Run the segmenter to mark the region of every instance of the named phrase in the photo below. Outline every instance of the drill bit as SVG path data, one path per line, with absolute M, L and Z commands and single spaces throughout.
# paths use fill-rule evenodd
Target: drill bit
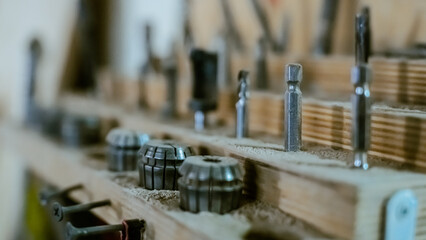
M 319 25 L 315 40 L 314 54 L 321 55 L 329 54 L 331 50 L 332 40 L 333 29 L 335 20 L 337 14 L 338 0 L 324 0 L 322 8 L 321 18 L 319 22 Z
M 238 77 L 239 81 L 238 94 L 239 99 L 237 103 L 236 104 L 236 138 L 243 138 L 248 137 L 248 116 L 247 112 L 248 98 L 248 81 L 249 72 L 245 70 L 241 70 L 243 71 L 240 71 Z
M 285 80 L 287 84 L 287 89 L 284 96 L 285 102 L 285 118 L 284 123 L 285 139 L 284 143 L 285 151 L 290 152 L 300 151 L 302 143 L 301 136 L 302 114 L 302 93 L 300 89 L 300 84 L 302 80 L 303 70 L 302 65 L 298 64 L 286 64 Z
M 268 77 L 266 56 L 267 50 L 266 41 L 267 41 L 265 37 L 261 37 L 258 41 L 255 49 L 256 69 L 256 88 L 260 90 L 264 90 L 268 88 Z
M 354 86 L 354 92 L 352 95 L 352 133 L 353 161 L 354 167 L 366 170 L 369 166 L 367 162 L 367 154 L 370 144 L 370 132 L 371 110 L 371 99 L 369 87 L 371 80 L 371 69 L 368 64 L 369 50 L 369 32 L 368 11 L 362 11 L 362 13 L 357 15 L 355 24 L 356 38 L 355 52 L 356 56 L 356 64 L 352 69 L 351 81 Z

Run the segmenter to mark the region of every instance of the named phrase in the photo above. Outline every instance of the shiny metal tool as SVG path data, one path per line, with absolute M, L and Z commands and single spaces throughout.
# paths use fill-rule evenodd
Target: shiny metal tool
M 192 64 L 193 75 L 192 94 L 192 98 L 189 103 L 189 107 L 194 111 L 195 130 L 200 131 L 204 129 L 206 120 L 206 112 L 213 110 L 217 108 L 218 91 L 217 82 L 217 54 L 213 53 L 210 53 L 200 49 L 193 49 L 190 55 L 191 60 Z
M 66 240 L 76 240 L 80 238 L 84 237 L 86 240 L 88 236 L 92 236 L 109 233 L 120 232 L 122 240 L 136 240 L 142 239 L 145 231 L 146 224 L 144 220 L 132 219 L 134 220 L 124 220 L 121 224 L 111 225 L 107 225 L 90 227 L 78 228 L 74 227 L 70 222 L 67 222 L 66 227 Z
M 319 55 L 325 55 L 331 53 L 332 40 L 335 21 L 337 14 L 338 4 L 339 0 L 323 0 L 322 9 L 319 23 L 315 39 L 314 48 L 314 54 Z
M 300 89 L 300 84 L 302 80 L 303 74 L 303 70 L 302 65 L 298 64 L 287 64 L 286 67 L 285 76 L 285 80 L 287 85 L 287 89 L 284 97 L 285 105 L 284 128 L 284 143 L 285 151 L 290 152 L 300 151 L 302 144 L 302 134 L 301 136 L 302 128 L 302 93 Z
M 255 49 L 256 72 L 256 77 L 255 81 L 256 83 L 256 89 L 260 90 L 264 90 L 268 88 L 269 78 L 267 67 L 267 44 L 266 39 L 265 37 L 261 37 L 257 42 Z
M 240 70 L 238 77 L 239 81 L 238 94 L 239 99 L 236 104 L 236 138 L 243 138 L 248 137 L 248 98 L 249 92 L 248 94 L 249 84 L 249 72 L 244 70 L 242 70 L 241 72 Z
M 233 158 L 213 156 L 193 156 L 187 158 L 179 169 L 179 173 L 183 176 L 178 180 L 180 195 L 180 204 L 182 209 L 192 212 L 209 211 L 223 214 L 237 208 L 239 204 L 242 192 L 242 171 L 237 160 Z
M 189 146 L 172 141 L 151 140 L 142 146 L 138 154 L 139 162 L 138 160 L 138 165 L 140 180 L 140 186 L 150 190 L 156 189 L 161 190 L 177 190 L 178 169 L 187 157 L 191 156 L 195 153 Z
M 108 169 L 112 171 L 132 171 L 137 169 L 138 154 L 137 154 L 139 150 L 144 144 L 150 140 L 150 136 L 147 134 L 127 129 L 119 128 L 115 128 L 110 131 L 107 136 L 106 140 L 109 146 L 107 152 L 108 165 Z
M 67 196 L 70 192 L 84 188 L 82 184 L 77 184 L 58 191 L 52 187 L 47 187 L 41 190 L 39 194 L 39 197 L 40 203 L 42 206 L 46 206 L 51 200 L 62 197 Z
M 356 53 L 356 65 L 352 68 L 351 77 L 352 84 L 354 85 L 354 92 L 351 99 L 352 103 L 352 142 L 354 162 L 353 163 L 355 168 L 361 168 L 365 170 L 369 168 L 367 160 L 367 152 L 370 146 L 371 104 L 371 98 L 369 89 L 371 81 L 371 68 L 368 64 L 370 35 L 369 32 L 369 20 L 368 12 L 363 11 L 356 16 L 355 26 L 356 36 L 355 55 Z
M 52 211 L 53 215 L 58 222 L 61 222 L 64 218 L 66 216 L 69 214 L 73 214 L 75 213 L 88 211 L 94 208 L 110 205 L 111 205 L 111 201 L 109 200 L 105 200 L 101 201 L 82 204 L 79 204 L 71 206 L 63 206 L 58 202 L 53 203 L 52 207 Z

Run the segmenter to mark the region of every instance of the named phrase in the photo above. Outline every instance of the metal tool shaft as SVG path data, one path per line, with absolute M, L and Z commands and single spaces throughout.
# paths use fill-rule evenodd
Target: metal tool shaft
M 286 64 L 285 80 L 287 84 L 287 89 L 284 96 L 285 102 L 285 121 L 284 123 L 285 139 L 284 143 L 285 151 L 289 152 L 300 151 L 302 144 L 301 130 L 302 122 L 302 93 L 300 89 L 300 84 L 302 80 L 302 71 L 303 73 L 302 65 L 298 64 Z
M 371 105 L 370 87 L 371 77 L 371 69 L 368 64 L 369 50 L 369 37 L 368 12 L 364 11 L 356 17 L 356 64 L 352 69 L 352 75 L 351 80 L 354 87 L 354 91 L 351 98 L 352 104 L 352 133 L 353 161 L 354 167 L 361 168 L 365 170 L 369 168 L 367 160 L 367 152 L 370 146 Z
M 238 95 L 239 99 L 236 104 L 236 138 L 243 138 L 248 137 L 248 111 L 247 113 L 248 105 L 248 81 L 249 72 L 244 70 L 240 71 L 238 76 L 239 82 Z
M 262 37 L 258 40 L 255 50 L 256 72 L 256 88 L 260 90 L 264 90 L 268 88 L 268 84 L 269 80 L 268 77 L 266 54 L 267 56 L 267 43 L 266 38 Z
M 67 240 L 75 240 L 81 238 L 79 237 L 91 236 L 108 233 L 111 233 L 120 231 L 124 231 L 124 227 L 123 224 L 110 225 L 79 228 L 75 228 L 72 224 L 68 222 L 67 225 Z

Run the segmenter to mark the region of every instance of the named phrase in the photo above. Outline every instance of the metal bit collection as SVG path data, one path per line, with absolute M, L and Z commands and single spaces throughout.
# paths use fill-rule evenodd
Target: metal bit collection
M 367 152 L 370 146 L 371 104 L 370 84 L 371 82 L 371 69 L 368 64 L 368 60 L 370 48 L 370 32 L 368 11 L 365 10 L 356 16 L 355 26 L 356 36 L 356 57 L 356 64 L 352 69 L 352 75 L 351 80 L 354 87 L 354 92 L 351 99 L 352 103 L 352 145 L 354 153 L 353 158 L 353 163 L 354 167 L 363 169 L 365 170 L 369 168 L 367 160 Z

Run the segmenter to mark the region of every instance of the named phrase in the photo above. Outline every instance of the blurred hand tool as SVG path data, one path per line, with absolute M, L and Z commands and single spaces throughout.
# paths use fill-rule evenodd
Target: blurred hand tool
M 209 111 L 214 110 L 217 108 L 218 91 L 217 86 L 217 54 L 213 53 L 210 53 L 200 49 L 193 49 L 190 56 L 192 64 L 193 73 L 192 98 L 189 104 L 190 108 L 195 112 L 194 116 L 195 124 L 195 130 L 200 131 L 204 129 L 206 120 L 205 113 Z
M 191 147 L 171 141 L 151 140 L 142 146 L 138 154 L 139 158 L 138 164 L 140 180 L 140 186 L 150 190 L 156 189 L 161 190 L 177 190 L 178 169 L 187 157 L 192 156 L 194 152 Z
M 94 208 L 110 205 L 111 205 L 111 201 L 109 200 L 102 200 L 104 201 L 93 202 L 91 203 L 81 204 L 70 206 L 65 207 L 60 204 L 61 203 L 55 202 L 52 206 L 52 211 L 53 215 L 58 222 L 61 222 L 65 216 L 69 215 L 67 214 L 72 214 L 80 212 L 88 211 Z
M 152 28 L 150 24 L 146 24 L 145 27 L 144 31 L 145 47 L 146 60 L 142 67 L 142 76 L 144 76 L 148 74 L 149 73 L 155 72 L 157 73 L 161 72 L 161 60 L 157 57 L 155 55 L 153 50 L 152 41 Z
M 283 25 L 283 32 L 281 38 L 283 38 L 279 41 L 275 40 L 275 39 L 270 28 L 270 25 L 268 21 L 267 15 L 263 9 L 261 7 L 258 0 L 251 0 L 252 5 L 258 18 L 258 19 L 263 31 L 263 36 L 265 37 L 266 41 L 271 47 L 273 52 L 281 53 L 285 50 L 287 42 L 288 34 L 288 28 L 289 26 L 288 21 L 289 23 L 288 18 L 284 18 Z
M 225 20 L 225 30 L 226 28 L 225 34 L 225 38 L 229 38 L 230 43 L 233 48 L 234 46 L 237 51 L 242 52 L 246 49 L 240 35 L 238 29 L 235 24 L 235 22 L 228 4 L 228 0 L 221 0 L 221 4 Z
M 75 190 L 82 189 L 83 187 L 83 185 L 79 184 L 77 184 L 64 189 L 59 191 L 55 190 L 51 187 L 46 188 L 42 190 L 39 194 L 40 205 L 45 206 L 53 199 L 66 196 L 67 195 L 71 192 Z
M 370 132 L 371 110 L 371 99 L 369 87 L 371 80 L 371 69 L 368 64 L 370 35 L 369 19 L 368 12 L 364 11 L 356 16 L 355 26 L 356 36 L 355 55 L 356 53 L 356 65 L 352 68 L 351 79 L 354 86 L 354 92 L 352 95 L 352 145 L 354 152 L 354 166 L 366 170 L 369 166 L 367 162 L 367 154 L 370 144 Z
M 300 89 L 300 84 L 302 80 L 303 76 L 303 70 L 302 65 L 298 64 L 286 64 L 285 80 L 287 85 L 287 89 L 284 96 L 285 102 L 285 110 L 284 131 L 284 135 L 285 139 L 284 143 L 285 151 L 290 152 L 300 151 L 302 144 L 302 137 L 301 133 L 302 129 L 302 93 Z
M 328 55 L 331 51 L 334 27 L 336 19 L 339 0 L 323 0 L 322 9 L 315 39 L 314 48 L 314 54 L 319 55 Z
M 230 211 L 238 207 L 242 192 L 242 171 L 237 160 L 233 158 L 213 156 L 193 156 L 187 158 L 179 169 L 179 173 L 183 176 L 178 180 L 180 195 L 180 204 L 182 209 L 192 212 L 208 211 L 222 214 Z
M 121 232 L 121 240 L 139 240 L 143 238 L 143 234 L 145 230 L 146 223 L 142 220 L 134 219 L 132 220 L 123 220 L 122 224 L 110 225 L 96 226 L 92 227 L 78 228 L 74 227 L 69 221 L 66 225 L 66 240 L 76 240 L 84 236 L 86 240 L 88 236 L 102 235 L 108 233 Z
M 268 88 L 269 78 L 267 66 L 267 43 L 265 37 L 260 37 L 256 45 L 255 51 L 256 71 L 256 88 L 259 90 L 265 90 Z
M 138 158 L 137 154 L 139 150 L 144 144 L 150 140 L 150 136 L 147 134 L 127 129 L 119 128 L 115 128 L 110 131 L 107 136 L 106 140 L 108 144 L 108 152 L 107 156 L 108 162 L 108 169 L 112 171 L 132 171 L 137 169 L 137 164 Z
M 249 92 L 248 94 L 249 84 L 249 72 L 244 70 L 242 70 L 241 72 L 240 70 L 238 77 L 239 81 L 238 94 L 239 99 L 236 104 L 236 138 L 243 138 L 248 137 L 248 98 Z

